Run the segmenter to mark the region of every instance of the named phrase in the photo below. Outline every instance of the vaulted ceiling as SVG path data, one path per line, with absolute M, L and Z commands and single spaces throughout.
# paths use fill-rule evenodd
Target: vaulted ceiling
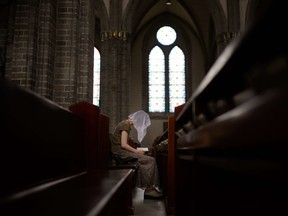
M 156 15 L 167 12 L 171 13 L 179 18 L 195 27 L 199 31 L 205 34 L 209 27 L 209 23 L 211 20 L 211 13 L 207 4 L 207 0 L 181 0 L 175 1 L 177 0 L 171 0 L 171 5 L 166 4 L 167 0 L 157 0 L 159 1 L 151 0 L 146 0 L 144 1 L 140 1 L 136 8 L 133 16 L 132 29 L 133 32 L 139 30 L 142 26 Z

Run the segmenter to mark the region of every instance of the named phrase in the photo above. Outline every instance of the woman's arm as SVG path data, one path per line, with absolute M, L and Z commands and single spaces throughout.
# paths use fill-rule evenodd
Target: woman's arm
M 128 151 L 139 154 L 144 154 L 145 152 L 141 150 L 138 150 L 132 147 L 128 144 L 128 135 L 127 131 L 122 131 L 121 134 L 121 148 L 122 148 Z

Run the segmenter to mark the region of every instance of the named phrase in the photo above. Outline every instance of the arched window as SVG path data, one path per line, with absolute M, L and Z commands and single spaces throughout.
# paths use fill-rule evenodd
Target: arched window
M 97 48 L 94 47 L 94 60 L 93 77 L 93 104 L 97 106 L 101 105 L 100 104 L 100 57 L 101 59 L 100 54 Z
M 163 51 L 158 47 L 160 46 L 155 46 L 151 51 L 149 55 L 149 73 L 148 77 L 149 81 L 148 80 L 149 86 L 149 112 L 165 112 L 165 59 Z
M 169 112 L 174 112 L 174 107 L 182 104 L 185 103 L 186 94 L 185 87 L 185 57 L 183 51 L 177 46 L 175 46 L 171 51 L 169 55 Z
M 174 107 L 185 103 L 186 98 L 185 65 L 185 56 L 183 52 L 179 46 L 175 43 L 177 40 L 177 36 L 176 32 L 172 27 L 168 26 L 163 26 L 156 32 L 157 43 L 151 50 L 149 54 L 148 71 L 148 112 L 159 112 L 163 113 L 174 112 Z

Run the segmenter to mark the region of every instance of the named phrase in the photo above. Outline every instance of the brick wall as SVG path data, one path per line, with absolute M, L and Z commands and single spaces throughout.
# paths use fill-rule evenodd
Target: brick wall
M 5 59 L 6 47 L 8 30 L 8 26 L 9 10 L 9 6 L 7 5 L 3 5 L 0 9 L 0 74 L 4 74 L 5 72 L 4 63 Z
M 7 45 L 6 64 L 6 75 L 22 86 L 24 86 L 30 89 L 35 90 L 36 74 L 36 67 L 35 63 L 36 59 L 37 43 L 38 32 L 36 31 L 38 24 L 38 18 L 37 20 L 39 2 L 36 0 L 30 2 L 26 1 L 19 1 L 19 3 L 13 7 L 14 11 L 8 14 L 14 17 L 9 17 L 8 36 L 9 36 Z
M 14 1 L 10 4 L 6 13 L 1 13 L 0 32 L 0 47 L 5 47 L 6 53 L 6 65 L 5 76 L 11 79 L 19 85 L 30 89 L 54 101 L 60 105 L 67 107 L 71 104 L 83 100 L 92 102 L 93 74 L 93 55 L 95 14 L 95 1 L 91 0 L 23 0 L 21 1 Z
M 39 36 L 38 41 L 37 64 L 37 76 L 36 91 L 42 95 L 50 99 L 53 99 L 53 92 L 54 70 L 55 55 L 56 43 L 56 1 L 44 1 L 40 3 L 39 12 L 40 10 L 39 17 L 39 24 L 38 28 Z

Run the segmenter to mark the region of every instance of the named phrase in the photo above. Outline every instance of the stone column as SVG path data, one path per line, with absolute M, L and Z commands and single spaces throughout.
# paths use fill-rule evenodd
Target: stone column
M 123 22 L 123 11 L 122 9 L 123 5 L 121 0 L 111 0 L 108 9 L 107 7 L 109 18 L 109 23 L 104 29 L 102 24 L 101 41 L 101 68 L 100 99 L 101 97 L 100 105 L 101 113 L 106 114 L 110 119 L 110 131 L 112 132 L 117 124 L 122 120 L 127 118 L 128 114 L 129 98 L 128 99 L 129 83 L 128 79 L 131 72 L 131 44 L 127 28 Z
M 45 1 L 41 1 L 39 9 L 38 42 L 37 41 L 38 46 L 37 53 L 36 87 L 35 91 L 41 95 L 47 98 L 52 100 L 53 96 L 53 81 L 54 75 L 55 49 L 56 41 L 55 43 L 56 30 L 55 32 L 56 26 L 56 2 L 53 0 L 47 0 Z
M 55 63 L 54 84 L 54 96 L 53 100 L 62 106 L 67 107 L 72 104 L 84 100 L 92 102 L 93 74 L 93 58 L 94 36 L 94 25 L 95 21 L 94 17 L 95 7 L 95 1 L 91 0 L 58 0 L 57 8 L 56 49 Z
M 25 87 L 34 91 L 35 90 L 36 74 L 37 48 L 38 30 L 37 32 L 38 24 L 39 0 L 30 0 L 28 1 L 17 1 L 13 7 L 14 13 L 12 18 L 9 22 L 9 38 L 7 39 L 6 66 L 6 76 L 11 79 L 20 86 Z
M 128 39 L 128 33 L 120 31 L 111 31 L 109 32 L 101 32 L 102 45 L 102 49 L 101 58 L 103 63 L 105 63 L 101 65 L 101 88 L 100 92 L 101 96 L 100 108 L 102 113 L 107 114 L 110 118 L 110 131 L 113 131 L 114 127 L 123 119 L 127 118 L 128 114 L 128 110 L 129 100 L 128 96 L 129 86 L 128 77 L 131 70 L 130 66 L 131 64 L 130 60 L 131 48 L 130 42 Z
M 87 101 L 92 103 L 93 99 L 93 72 L 94 50 L 95 26 L 95 0 L 81 0 L 79 18 L 79 49 L 75 51 L 79 53 L 79 73 L 77 79 L 77 90 L 76 88 L 77 93 L 75 98 L 76 102 L 83 101 Z

